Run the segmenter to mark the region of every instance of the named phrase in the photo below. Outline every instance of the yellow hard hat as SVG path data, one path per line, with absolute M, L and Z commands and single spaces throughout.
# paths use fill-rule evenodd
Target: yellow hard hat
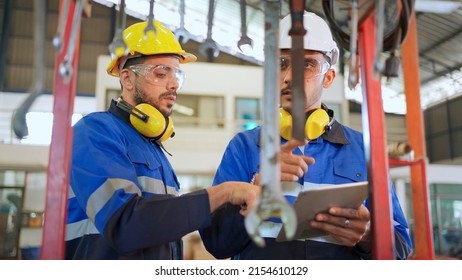
M 154 21 L 154 26 L 156 30 L 156 35 L 154 32 L 150 31 L 145 34 L 145 29 L 147 25 L 147 21 L 134 24 L 126 28 L 123 32 L 123 39 L 127 47 L 128 54 L 116 54 L 112 59 L 106 70 L 109 75 L 119 77 L 119 66 L 121 62 L 125 62 L 131 56 L 142 55 L 175 54 L 180 56 L 180 63 L 194 62 L 198 58 L 194 55 L 186 52 L 182 48 L 180 44 L 176 39 L 174 34 L 159 21 Z

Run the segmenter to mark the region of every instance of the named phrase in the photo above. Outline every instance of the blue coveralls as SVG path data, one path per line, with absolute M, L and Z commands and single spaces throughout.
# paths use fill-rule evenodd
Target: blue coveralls
M 358 246 L 348 247 L 333 243 L 333 239 L 325 238 L 317 238 L 310 240 L 298 240 L 286 242 L 276 242 L 275 239 L 282 225 L 274 221 L 266 221 L 261 228 L 261 235 L 265 238 L 266 246 L 262 248 L 258 247 L 250 240 L 244 225 L 244 218 L 240 215 L 238 206 L 227 205 L 212 214 L 212 225 L 200 231 L 206 249 L 218 258 L 253 259 L 371 259 L 371 253 L 362 251 Z M 299 181 L 303 188 L 322 187 L 322 185 L 347 183 L 367 180 L 367 171 L 362 134 L 342 125 L 335 121 L 330 131 L 317 139 L 309 142 L 304 148 L 303 154 L 315 158 L 315 164 L 309 166 L 309 170 Z M 243 181 L 250 182 L 253 176 L 259 171 L 260 153 L 260 140 L 261 126 L 252 130 L 238 133 L 230 142 L 227 147 L 217 171 L 213 185 L 227 181 Z M 407 230 L 408 226 L 393 187 L 390 187 L 393 215 L 393 222 L 395 237 L 395 254 L 397 259 L 406 259 L 412 249 L 411 243 Z M 293 154 L 302 154 L 301 148 L 295 148 Z M 364 204 L 369 207 L 367 199 Z M 287 142 L 282 138 L 281 143 Z
M 66 229 L 66 259 L 182 259 L 181 236 L 210 224 L 210 209 L 208 195 L 203 191 L 188 195 L 178 196 L 179 188 L 178 180 L 159 143 L 154 140 L 144 137 L 131 126 L 128 114 L 115 106 L 114 100 L 109 111 L 89 114 L 79 121 L 74 128 L 73 150 L 68 201 L 68 213 Z

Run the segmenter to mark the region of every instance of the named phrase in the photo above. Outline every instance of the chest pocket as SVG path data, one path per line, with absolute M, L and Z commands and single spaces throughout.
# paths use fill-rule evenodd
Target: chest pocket
M 333 163 L 334 163 L 334 172 L 336 184 L 343 183 L 353 182 L 366 181 L 367 179 L 367 168 L 364 162 L 348 160 L 340 160 L 336 159 Z
M 138 181 L 143 189 L 144 195 L 155 194 L 169 194 L 174 196 L 178 196 L 179 188 L 179 183 L 177 178 L 169 164 L 166 161 L 165 165 L 162 165 L 161 161 L 153 151 L 148 149 L 144 150 L 134 145 L 128 148 L 129 149 L 127 154 L 136 170 Z
M 143 150 L 136 146 L 132 145 L 133 146 L 130 146 L 128 150 L 127 155 L 135 167 L 137 172 L 138 176 L 144 176 L 160 167 L 160 163 L 154 159 L 150 152 L 143 151 Z

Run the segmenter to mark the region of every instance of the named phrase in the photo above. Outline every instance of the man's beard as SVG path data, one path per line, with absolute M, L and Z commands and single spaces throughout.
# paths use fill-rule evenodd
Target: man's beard
M 154 107 L 162 113 L 167 116 L 171 114 L 173 109 L 173 105 L 168 107 L 168 112 L 163 112 L 159 107 L 158 99 L 160 101 L 163 97 L 171 95 L 176 95 L 176 92 L 171 91 L 163 92 L 163 93 L 159 95 L 157 102 L 154 100 L 149 98 L 149 97 L 145 90 L 143 90 L 136 82 L 135 87 L 135 92 L 133 98 L 136 104 L 146 103 L 149 104 Z
M 152 103 L 148 100 L 147 94 L 142 88 L 137 85 L 139 84 L 135 84 L 135 91 L 133 99 L 137 105 L 143 103 L 147 103 L 154 106 L 154 104 L 150 104 Z

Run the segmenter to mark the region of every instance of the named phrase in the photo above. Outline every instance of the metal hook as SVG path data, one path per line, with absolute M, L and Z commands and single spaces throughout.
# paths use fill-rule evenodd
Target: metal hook
M 125 28 L 126 23 L 125 4 L 125 0 L 121 0 L 121 2 L 119 8 L 119 13 L 117 21 L 118 21 L 118 28 L 116 29 L 115 34 L 113 40 L 109 46 L 109 51 L 110 53 L 112 58 L 119 57 L 123 57 L 121 56 L 127 55 L 128 51 L 127 45 L 123 39 L 123 31 Z
M 86 0 L 78 0 L 76 8 L 74 11 L 73 21 L 71 30 L 70 39 L 67 46 L 67 52 L 63 62 L 61 62 L 59 69 L 59 73 L 63 79 L 64 83 L 68 84 L 71 79 L 73 72 L 72 66 L 73 62 L 75 49 L 75 45 L 77 41 L 77 35 L 80 25 L 82 14 L 84 3 L 82 3 Z
M 154 2 L 155 2 L 154 0 L 150 0 L 150 5 L 148 17 L 148 22 L 146 27 L 144 30 L 144 35 L 146 39 L 148 35 L 147 35 L 149 31 L 151 31 L 153 32 L 155 36 L 157 36 L 157 32 L 155 27 L 154 24 Z
M 69 7 L 69 1 L 71 0 L 64 0 L 64 4 L 63 4 L 61 16 L 59 19 L 58 28 L 56 34 L 52 40 L 52 44 L 56 50 L 56 51 L 60 52 L 62 50 L 63 40 L 63 34 L 65 26 L 67 15 L 68 17 Z
M 243 51 L 241 47 L 244 45 L 248 45 L 253 48 L 253 41 L 252 39 L 248 37 L 247 32 L 246 13 L 246 1 L 244 0 L 240 0 L 240 6 L 241 26 L 241 37 L 237 44 L 239 49 L 239 50 Z
M 203 44 L 199 47 L 199 52 L 203 55 L 209 58 L 209 61 L 210 59 L 218 57 L 219 53 L 219 49 L 217 44 L 216 43 L 212 38 L 212 34 L 213 22 L 215 7 L 215 0 L 209 0 L 208 20 L 207 33 L 207 37 Z
M 380 61 L 380 55 L 382 52 L 383 48 L 384 26 L 385 1 L 383 0 L 376 0 L 376 14 L 375 12 L 376 20 L 376 46 L 375 53 L 374 72 L 374 76 L 377 80 L 378 79 L 383 71 L 383 65 Z
M 185 0 L 181 0 L 180 3 L 180 27 L 176 30 L 174 32 L 175 36 L 178 41 L 181 39 L 183 44 L 185 44 L 190 38 L 190 33 L 186 30 L 184 21 L 185 13 Z
M 353 90 L 358 82 L 358 78 L 356 74 L 356 70 L 358 66 L 357 63 L 357 57 L 356 59 L 357 51 L 358 28 L 358 5 L 357 0 L 352 0 L 352 32 L 350 40 L 350 53 L 349 70 L 348 85 L 349 89 Z

